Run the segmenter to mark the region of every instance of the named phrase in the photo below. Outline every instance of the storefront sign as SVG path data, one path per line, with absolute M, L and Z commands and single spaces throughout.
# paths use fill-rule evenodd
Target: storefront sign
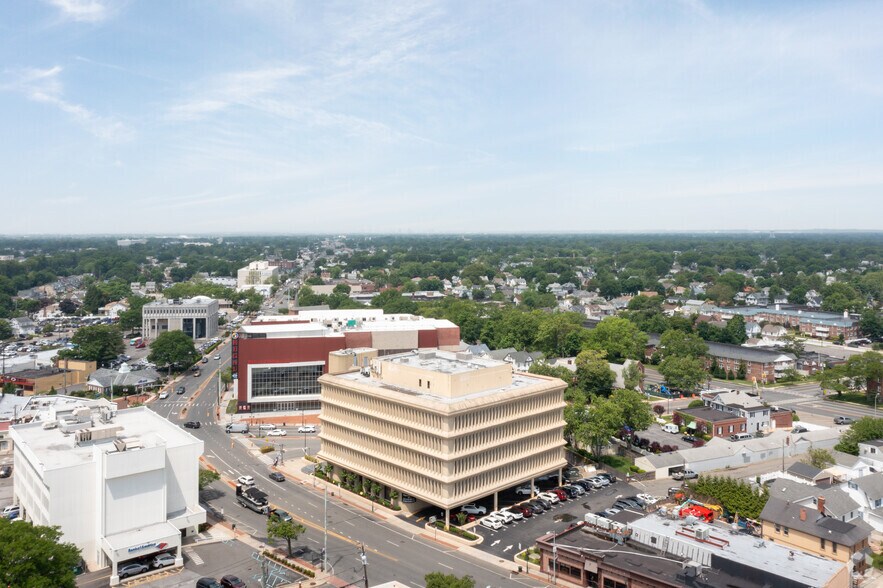
M 168 544 L 164 542 L 161 543 L 151 542 L 149 543 L 145 543 L 140 545 L 134 546 L 128 548 L 128 552 L 130 553 L 154 547 L 158 550 L 164 549 Z

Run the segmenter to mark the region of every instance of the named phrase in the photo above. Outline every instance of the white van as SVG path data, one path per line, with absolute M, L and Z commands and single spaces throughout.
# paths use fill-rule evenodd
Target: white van
M 662 429 L 664 432 L 676 434 L 679 433 L 679 427 L 673 423 L 668 423 L 664 425 L 663 424 Z
M 232 423 L 227 425 L 225 429 L 226 433 L 248 433 L 249 429 L 247 423 Z
M 729 436 L 729 441 L 744 441 L 753 439 L 755 437 L 751 434 L 747 433 L 740 433 Z

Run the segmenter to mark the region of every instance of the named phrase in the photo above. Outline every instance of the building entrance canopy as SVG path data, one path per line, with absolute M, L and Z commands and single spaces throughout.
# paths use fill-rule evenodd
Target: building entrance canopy
M 112 561 L 117 563 L 150 554 L 179 548 L 181 544 L 181 533 L 175 526 L 167 522 L 163 522 L 138 529 L 108 536 L 102 539 L 102 547 Z

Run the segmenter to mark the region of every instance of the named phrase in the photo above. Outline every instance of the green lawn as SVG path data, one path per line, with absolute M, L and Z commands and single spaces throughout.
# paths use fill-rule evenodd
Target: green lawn
M 861 393 L 845 393 L 839 394 L 835 393 L 831 393 L 825 396 L 825 399 L 829 401 L 853 403 L 874 407 L 874 396 L 869 397 L 865 394 Z M 878 401 L 878 406 L 883 407 L 883 401 Z

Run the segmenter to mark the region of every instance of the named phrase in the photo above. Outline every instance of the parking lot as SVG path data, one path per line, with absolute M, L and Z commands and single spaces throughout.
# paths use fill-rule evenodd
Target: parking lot
M 647 439 L 652 443 L 657 442 L 661 445 L 668 445 L 677 447 L 677 449 L 685 449 L 693 447 L 692 443 L 687 442 L 682 439 L 685 433 L 674 434 L 663 431 L 661 425 L 654 423 L 647 430 L 641 431 L 637 434 L 638 437 Z

